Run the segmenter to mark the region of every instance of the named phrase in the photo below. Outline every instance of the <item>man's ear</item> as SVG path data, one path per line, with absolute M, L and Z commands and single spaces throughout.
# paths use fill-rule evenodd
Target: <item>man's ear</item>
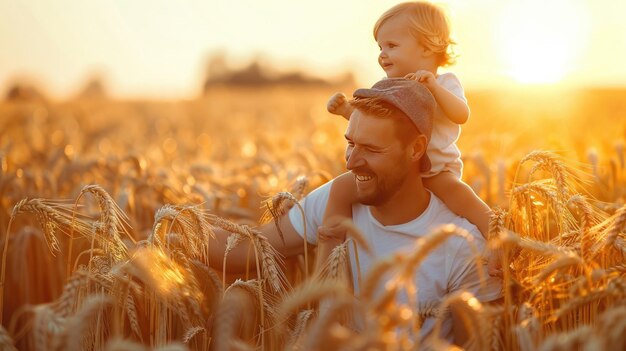
M 425 154 L 427 149 L 428 141 L 425 135 L 421 134 L 420 134 L 415 137 L 415 138 L 412 145 L 411 152 L 411 160 L 415 162 L 419 162 L 419 161 L 424 154 Z

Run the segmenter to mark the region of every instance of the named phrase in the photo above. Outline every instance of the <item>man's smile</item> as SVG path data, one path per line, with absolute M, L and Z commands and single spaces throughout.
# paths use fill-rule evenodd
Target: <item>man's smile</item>
M 355 175 L 357 181 L 362 182 L 367 181 L 372 179 L 374 177 L 367 175 Z

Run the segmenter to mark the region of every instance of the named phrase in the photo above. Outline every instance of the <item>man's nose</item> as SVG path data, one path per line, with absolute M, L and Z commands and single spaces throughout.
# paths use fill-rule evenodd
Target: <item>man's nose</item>
M 349 170 L 358 169 L 356 168 L 362 167 L 366 165 L 366 163 L 363 157 L 361 157 L 360 152 L 357 148 L 353 148 L 350 152 L 346 154 L 346 168 Z

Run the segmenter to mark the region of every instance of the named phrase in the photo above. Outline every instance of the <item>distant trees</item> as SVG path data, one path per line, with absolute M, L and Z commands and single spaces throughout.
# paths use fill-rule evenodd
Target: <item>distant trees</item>
M 8 87 L 5 94 L 5 101 L 18 102 L 45 102 L 49 101 L 48 95 L 41 88 L 39 84 L 35 84 L 31 79 L 25 78 L 20 78 L 14 80 Z M 88 77 L 83 85 L 79 89 L 73 98 L 78 99 L 91 99 L 89 100 L 106 99 L 109 97 L 106 81 L 101 75 L 93 75 Z
M 301 71 L 293 71 L 278 73 L 272 68 L 264 65 L 257 59 L 241 69 L 233 69 L 228 67 L 226 58 L 223 53 L 217 53 L 209 58 L 207 66 L 207 75 L 203 87 L 203 91 L 215 86 L 226 86 L 255 87 L 276 85 L 317 86 L 330 86 L 348 84 L 354 84 L 354 77 L 352 73 L 347 73 L 336 80 L 330 80 L 308 75 Z
M 48 100 L 43 93 L 36 87 L 32 84 L 24 82 L 14 82 L 8 89 L 5 96 L 5 101 L 11 101 L 18 102 L 16 101 L 44 102 Z

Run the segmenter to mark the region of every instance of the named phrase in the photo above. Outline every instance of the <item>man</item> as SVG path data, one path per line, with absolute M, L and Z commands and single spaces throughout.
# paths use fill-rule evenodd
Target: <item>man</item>
M 430 161 L 425 153 L 430 136 L 435 105 L 434 98 L 423 85 L 412 80 L 398 79 L 385 79 L 378 82 L 370 89 L 357 89 L 351 102 L 355 109 L 350 119 L 345 136 L 348 144 L 346 151 L 347 168 L 355 175 L 359 203 L 352 206 L 352 220 L 369 241 L 374 253 L 370 256 L 358 248 L 359 265 L 355 259 L 355 253 L 351 252 L 351 261 L 355 291 L 358 295 L 357 270 L 364 276 L 376 261 L 401 252 L 408 253 L 415 248 L 416 241 L 439 226 L 450 223 L 466 230 L 479 250 L 485 249 L 484 239 L 475 226 L 454 214 L 435 196 L 423 186 L 420 173 L 430 168 Z M 437 303 L 456 291 L 470 291 L 482 302 L 494 301 L 502 295 L 498 279 L 488 278 L 486 284 L 481 284 L 472 249 L 465 239 L 452 236 L 430 253 L 415 272 L 414 279 L 420 303 Z M 273 224 L 259 228 L 277 250 L 287 257 L 302 253 L 304 226 L 310 243 L 317 244 L 317 227 L 321 227 L 332 181 L 311 192 L 301 203 L 306 216 L 304 223 L 299 209 L 295 207 L 278 221 L 284 237 L 284 243 Z M 468 336 L 460 322 L 456 324 L 454 315 L 443 320 L 441 336 L 462 345 Z M 320 249 L 327 251 L 342 241 L 342 237 L 327 231 L 320 238 Z M 229 262 L 245 262 L 246 249 L 241 248 L 229 254 Z M 422 327 L 422 335 L 431 332 L 434 321 L 427 318 Z M 216 248 L 211 245 L 211 257 L 219 258 L 224 247 Z M 219 237 L 219 241 L 223 244 L 226 237 Z

